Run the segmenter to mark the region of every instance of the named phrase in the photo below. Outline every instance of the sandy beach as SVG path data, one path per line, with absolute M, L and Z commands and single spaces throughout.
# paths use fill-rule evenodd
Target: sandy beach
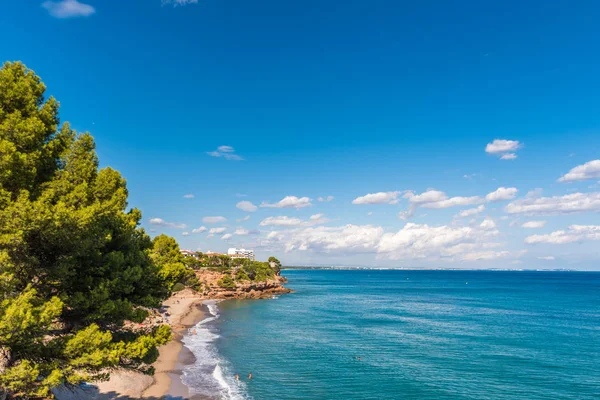
M 183 347 L 181 340 L 188 328 L 192 327 L 203 318 L 204 314 L 200 307 L 204 299 L 188 290 L 178 293 L 164 302 L 163 307 L 168 314 L 169 322 L 173 329 L 173 340 L 159 348 L 159 357 L 153 365 L 155 369 L 155 374 L 150 376 L 130 371 L 117 371 L 112 373 L 109 381 L 97 383 L 98 392 L 95 398 L 104 400 L 113 399 L 123 396 L 127 396 L 131 398 L 160 398 L 164 396 L 183 398 L 189 398 L 187 387 L 181 383 L 179 376 L 182 372 L 179 368 L 185 360 L 189 360 L 193 355 Z

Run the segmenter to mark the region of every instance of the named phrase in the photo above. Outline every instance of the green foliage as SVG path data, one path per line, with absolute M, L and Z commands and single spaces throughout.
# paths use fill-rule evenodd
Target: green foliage
M 270 267 L 268 262 L 261 262 L 248 260 L 244 260 L 245 262 L 243 268 L 243 270 L 251 281 L 265 281 L 274 278 L 276 272 Z
M 274 271 L 276 275 L 279 275 L 281 271 L 281 267 L 282 267 L 281 263 L 278 259 L 273 256 L 271 256 L 270 258 L 269 256 L 268 262 L 270 266 Z
M 182 285 L 184 284 L 178 282 L 178 283 L 175 284 L 172 289 L 172 292 L 178 292 L 184 289 L 185 289 L 185 285 Z
M 222 277 L 217 283 L 220 287 L 231 289 L 235 289 L 236 285 L 234 280 L 228 275 L 226 275 Z
M 171 291 L 175 291 L 174 286 L 178 283 L 182 285 L 197 288 L 199 283 L 192 269 L 186 265 L 185 258 L 181 253 L 179 246 L 175 239 L 166 235 L 162 234 L 152 240 L 153 247 L 150 256 L 154 262 L 159 268 L 159 275 L 162 280 L 164 286 Z
M 245 281 L 249 281 L 250 279 L 246 272 L 241 268 L 236 272 L 235 279 L 236 281 L 240 281 L 241 282 Z
M 175 283 L 194 284 L 195 277 L 173 251 L 172 242 L 163 238 L 153 243 L 139 225 L 141 214 L 138 209 L 128 209 L 126 180 L 112 168 L 100 169 L 93 138 L 89 133 L 77 134 L 66 122 L 59 127 L 58 102 L 53 98 L 44 98 L 45 86 L 35 74 L 20 63 L 6 63 L 0 70 L 0 351 L 10 355 L 0 376 L 0 394 L 4 389 L 13 397 L 42 397 L 50 395 L 49 389 L 64 384 L 73 384 L 102 377 L 104 368 L 119 366 L 147 370 L 147 364 L 157 357 L 156 347 L 170 338 L 170 327 L 159 328 L 150 334 L 129 332 L 123 326 L 123 320 L 142 321 L 147 315 L 146 307 L 155 307 L 167 296 Z

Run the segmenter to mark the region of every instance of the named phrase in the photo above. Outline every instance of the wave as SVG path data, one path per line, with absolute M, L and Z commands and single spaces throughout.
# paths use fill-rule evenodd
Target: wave
M 204 302 L 211 316 L 202 320 L 184 336 L 182 340 L 185 346 L 193 353 L 195 360 L 193 364 L 185 366 L 182 373 L 182 381 L 189 389 L 191 395 L 201 395 L 208 398 L 231 400 L 238 400 L 249 399 L 246 393 L 244 383 L 236 380 L 230 371 L 228 362 L 219 354 L 215 341 L 220 337 L 217 328 L 213 322 L 219 318 L 219 310 L 216 302 L 212 301 Z

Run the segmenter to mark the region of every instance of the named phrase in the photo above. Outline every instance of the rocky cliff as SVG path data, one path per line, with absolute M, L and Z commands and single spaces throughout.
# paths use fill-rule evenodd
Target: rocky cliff
M 220 284 L 225 276 L 231 276 L 231 274 L 208 270 L 200 270 L 195 272 L 203 288 L 202 295 L 207 298 L 214 299 L 252 299 L 269 298 L 275 295 L 293 292 L 282 285 L 287 282 L 287 279 L 281 276 L 274 276 L 273 278 L 262 281 L 251 281 L 247 280 L 241 281 L 233 281 L 232 287 L 224 287 Z

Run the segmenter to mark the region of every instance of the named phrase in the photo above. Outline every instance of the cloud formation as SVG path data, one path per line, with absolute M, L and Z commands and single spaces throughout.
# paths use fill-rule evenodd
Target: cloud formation
M 517 194 L 518 190 L 514 187 L 510 188 L 500 187 L 497 190 L 486 195 L 485 199 L 489 202 L 494 202 L 504 200 L 510 200 L 515 198 Z
M 225 234 L 220 238 L 223 240 L 227 240 L 231 239 L 233 235 L 229 233 Z
M 499 234 L 492 220 L 486 220 L 479 226 L 467 227 L 433 226 L 409 223 L 395 233 L 385 233 L 382 227 L 371 225 L 355 225 L 351 224 L 335 227 L 306 227 L 270 232 L 265 240 L 271 245 L 281 245 L 286 252 L 295 251 L 303 251 L 319 253 L 342 254 L 373 253 L 380 259 L 399 260 L 431 260 L 464 261 L 489 260 L 510 257 L 518 257 L 522 252 L 513 253 L 497 248 L 502 245 L 490 240 Z
M 555 231 L 549 234 L 528 236 L 524 241 L 528 244 L 537 244 L 541 243 L 552 244 L 564 244 L 584 241 L 585 240 L 600 240 L 600 226 L 590 225 L 572 225 L 566 230 L 561 230 Z
M 600 160 L 594 160 L 586 163 L 573 168 L 565 175 L 558 179 L 558 182 L 570 182 L 587 180 L 596 179 L 600 179 Z
M 398 191 L 391 191 L 389 192 L 384 192 L 370 193 L 366 195 L 359 197 L 355 198 L 351 203 L 357 205 L 376 204 L 396 204 L 398 201 L 397 197 L 402 192 Z
M 329 202 L 333 200 L 334 198 L 334 196 L 328 196 L 324 197 L 320 196 L 317 199 L 317 201 L 322 202 Z
M 96 11 L 94 7 L 90 5 L 82 3 L 76 0 L 63 0 L 61 1 L 46 1 L 42 3 L 42 7 L 48 11 L 50 15 L 56 18 L 60 18 L 87 17 L 95 13 Z
M 168 222 L 161 218 L 151 218 L 149 221 L 150 224 L 153 225 L 171 228 L 180 229 L 184 229 L 188 226 L 186 224 L 178 223 Z
M 461 211 L 458 215 L 460 217 L 468 217 L 476 215 L 484 211 L 485 210 L 485 206 L 484 205 L 480 205 L 479 207 L 473 208 Z
M 209 231 L 209 234 L 218 234 L 223 233 L 228 229 L 225 227 L 219 227 L 215 228 L 211 228 Z
M 259 226 L 284 226 L 288 227 L 305 226 L 311 226 L 323 224 L 328 222 L 328 219 L 324 218 L 324 214 L 316 214 L 311 216 L 307 221 L 298 218 L 294 218 L 286 216 L 281 216 L 269 217 L 260 222 Z
M 186 194 L 182 197 L 188 199 L 193 199 L 195 197 L 194 194 Z
M 512 160 L 517 158 L 516 151 L 520 149 L 522 145 L 519 141 L 513 140 L 496 139 L 492 142 L 487 144 L 485 150 L 489 154 L 499 156 L 503 160 Z
M 546 222 L 547 221 L 529 221 L 527 222 L 522 224 L 522 227 L 528 229 L 533 229 L 542 228 L 545 226 Z
M 269 208 L 294 208 L 298 209 L 306 207 L 312 206 L 311 199 L 307 197 L 286 196 L 278 202 L 273 204 L 266 202 L 261 203 L 260 207 Z
M 258 207 L 249 201 L 241 201 L 236 204 L 236 206 L 237 208 L 244 211 L 249 212 L 255 212 L 258 208 Z
M 193 233 L 202 233 L 206 231 L 208 229 L 204 226 L 201 226 L 201 227 L 193 229 L 192 232 Z
M 600 211 L 600 192 L 582 193 L 578 193 L 580 192 L 561 196 L 545 197 L 529 197 L 524 199 L 516 200 L 510 203 L 505 207 L 505 211 L 510 214 L 521 214 L 534 216 L 537 215 L 563 215 L 584 212 L 596 212 Z
M 227 160 L 240 161 L 244 159 L 236 153 L 234 148 L 230 146 L 223 145 L 218 147 L 215 151 L 207 152 L 208 155 L 212 157 L 223 158 Z
M 175 7 L 179 6 L 183 6 L 191 4 L 197 4 L 199 0 L 161 0 L 162 7 L 163 6 L 168 5 L 172 5 Z
M 205 216 L 207 217 L 203 217 L 202 221 L 207 224 L 213 224 L 225 222 L 228 220 L 225 217 L 221 216 Z

